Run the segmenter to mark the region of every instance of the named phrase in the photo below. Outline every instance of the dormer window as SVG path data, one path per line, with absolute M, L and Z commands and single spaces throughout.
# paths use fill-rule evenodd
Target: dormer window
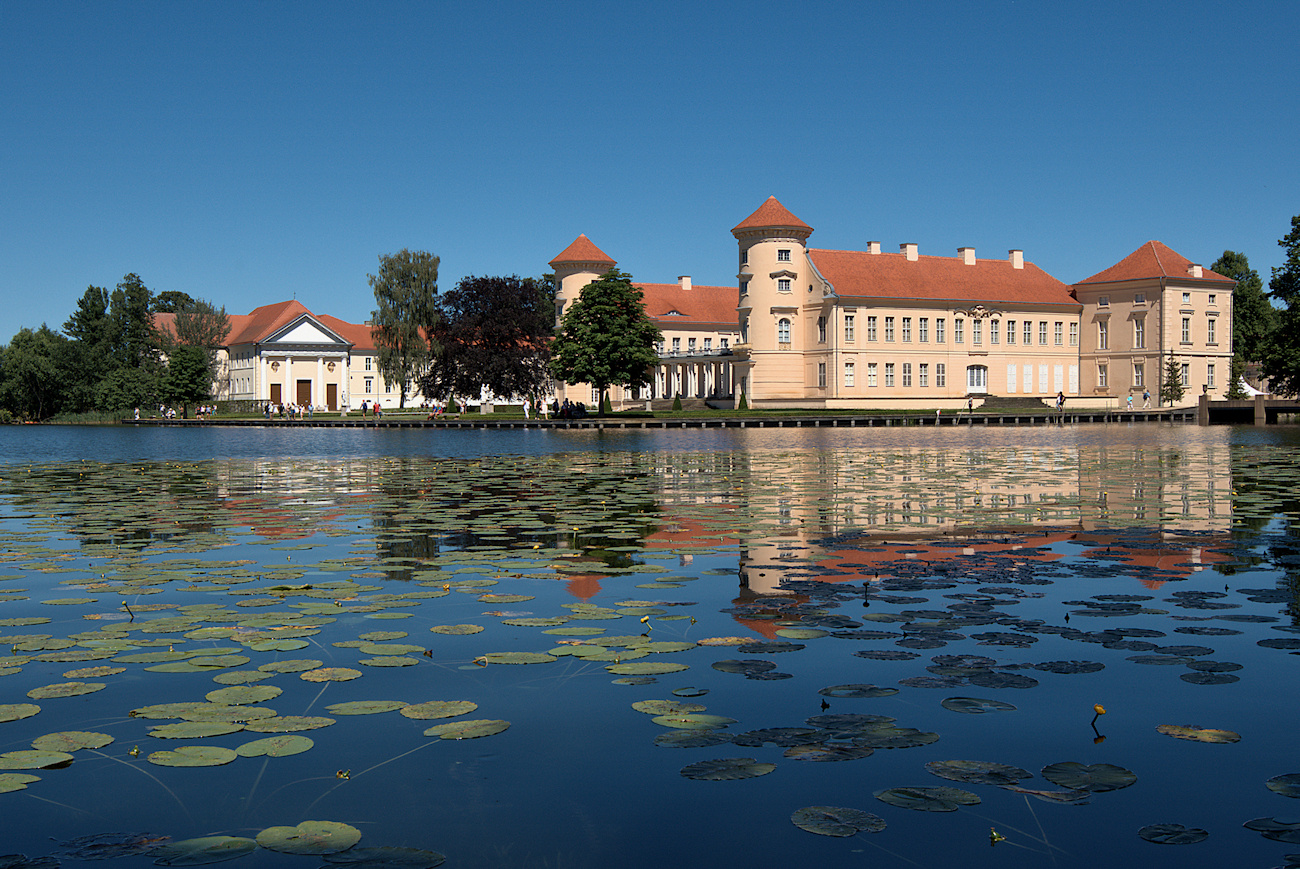
M 791 253 L 790 249 L 778 249 L 777 254 L 777 262 L 791 262 Z
M 1098 307 L 1109 307 L 1109 296 L 1103 295 L 1098 297 Z
M 1144 304 L 1146 300 L 1145 297 L 1145 293 L 1136 293 L 1134 297 L 1134 304 Z

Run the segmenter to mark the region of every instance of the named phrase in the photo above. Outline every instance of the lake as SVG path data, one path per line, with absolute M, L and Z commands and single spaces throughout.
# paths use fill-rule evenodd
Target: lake
M 462 867 L 655 867 L 691 862 L 731 865 L 936 866 L 1300 865 L 1300 762 L 1293 747 L 1297 700 L 1300 431 L 1136 424 L 1014 429 L 744 429 L 620 431 L 0 427 L 0 717 L 0 794 L 8 868 L 111 858 L 116 866 L 191 865 L 230 859 L 245 866 Z

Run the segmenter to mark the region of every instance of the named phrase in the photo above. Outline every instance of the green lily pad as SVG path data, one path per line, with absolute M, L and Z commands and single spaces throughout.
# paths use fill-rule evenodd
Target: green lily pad
M 256 835 L 256 843 L 266 849 L 283 853 L 305 855 L 322 855 L 345 851 L 357 843 L 361 837 L 360 831 L 346 824 L 326 821 L 304 821 L 293 827 L 283 826 L 267 828 Z
M 657 735 L 654 740 L 655 745 L 660 747 L 689 748 L 708 747 L 731 742 L 730 735 L 711 730 L 683 729 L 675 729 Z
M 187 721 L 153 727 L 149 732 L 150 736 L 163 739 L 181 739 L 206 738 L 223 735 L 240 731 L 244 729 L 244 725 L 236 723 L 203 721 Z
M 434 851 L 397 847 L 376 847 L 358 848 L 354 847 L 342 852 L 325 855 L 324 860 L 329 863 L 348 866 L 352 869 L 434 869 L 446 861 L 445 855 Z
M 898 807 L 929 812 L 948 812 L 955 811 L 960 807 L 980 804 L 981 800 L 977 795 L 960 789 L 949 787 L 899 787 L 875 791 L 876 799 Z
M 1159 725 L 1156 729 L 1159 733 L 1179 739 L 1218 744 L 1229 744 L 1239 742 L 1241 738 L 1240 734 L 1228 730 L 1214 729 L 1206 729 L 1195 726 L 1175 725 Z
M 771 763 L 761 763 L 752 758 L 725 758 L 702 761 L 688 765 L 679 771 L 682 776 L 693 780 L 724 781 L 746 779 L 768 774 L 775 770 L 776 765 Z
M 77 696 L 97 692 L 107 687 L 105 683 L 74 682 L 70 682 L 53 684 L 32 689 L 27 692 L 27 696 L 33 699 L 47 699 Z
M 510 727 L 510 722 L 502 720 L 488 720 L 484 719 L 453 722 L 432 726 L 424 731 L 424 736 L 437 737 L 447 740 L 471 739 L 489 736 L 502 732 Z
M 818 693 L 828 697 L 857 699 L 862 698 L 874 698 L 890 696 L 898 694 L 899 690 L 895 688 L 886 688 L 868 684 L 846 684 L 819 689 Z
M 701 704 L 667 700 L 645 700 L 631 704 L 634 710 L 654 716 L 676 714 L 684 714 L 704 712 L 707 708 Z
M 205 696 L 209 702 L 217 704 L 235 706 L 250 705 L 263 702 L 279 696 L 283 693 L 283 689 L 270 685 L 250 685 L 246 686 L 234 686 L 218 689 L 208 692 Z
M 544 653 L 526 652 L 492 652 L 482 656 L 485 662 L 491 664 L 505 664 L 520 665 L 552 662 L 558 659 L 554 656 Z
M 247 644 L 248 649 L 259 652 L 278 651 L 293 651 L 307 647 L 310 645 L 306 640 L 285 638 L 287 639 L 265 640 Z
M 294 660 L 286 660 L 259 665 L 258 670 L 273 673 L 288 673 L 303 672 L 321 667 L 324 662 L 314 659 L 298 659 Z
M 408 705 L 405 701 L 347 701 L 326 706 L 326 710 L 334 715 L 369 715 L 398 710 Z
M 335 723 L 334 719 L 325 717 L 303 716 L 278 716 L 270 718 L 262 719 L 250 722 L 245 727 L 246 731 L 266 733 L 285 733 L 324 728 Z
M 1076 762 L 1060 762 L 1044 767 L 1041 772 L 1044 778 L 1056 785 L 1073 790 L 1088 791 L 1094 793 L 1108 792 L 1130 786 L 1138 780 L 1136 774 L 1122 767 L 1106 763 L 1087 765 Z
M 1279 821 L 1274 818 L 1257 818 L 1243 823 L 1244 827 L 1261 833 L 1265 838 L 1290 844 L 1300 844 L 1300 821 Z
M 399 710 L 399 714 L 405 717 L 421 720 L 448 718 L 466 714 L 478 708 L 476 703 L 469 701 L 428 701 L 423 703 L 407 705 Z
M 33 749 L 5 752 L 0 755 L 0 769 L 9 770 L 42 769 L 62 766 L 69 763 L 74 759 L 72 754 L 60 751 L 38 750 Z
M 252 852 L 258 846 L 254 839 L 226 836 L 209 836 L 172 842 L 162 845 L 150 852 L 156 865 L 169 866 L 191 866 L 222 862 L 238 858 Z
M 953 760 L 955 761 L 933 761 L 926 764 L 926 769 L 933 774 L 946 779 L 965 783 L 998 785 L 1017 784 L 1019 780 L 1032 778 L 1033 774 L 1021 768 L 993 762 Z
M 382 657 L 360 658 L 357 663 L 367 666 L 385 668 L 394 668 L 414 666 L 420 662 L 417 659 L 405 656 L 386 656 Z
M 0 704 L 0 723 L 18 720 L 33 716 L 40 712 L 41 708 L 37 704 L 23 703 L 16 704 Z
M 791 816 L 791 821 L 798 827 L 814 834 L 836 837 L 850 837 L 862 832 L 879 832 L 886 828 L 886 822 L 878 816 L 858 809 L 826 806 L 809 806 L 796 810 Z
M 80 731 L 63 731 L 44 735 L 36 738 L 31 744 L 34 749 L 45 751 L 70 752 L 82 749 L 96 749 L 104 747 L 112 743 L 115 739 L 108 734 Z
M 173 767 L 207 767 L 224 765 L 233 761 L 237 756 L 235 751 L 225 748 L 210 746 L 183 746 L 171 751 L 159 751 L 150 753 L 147 757 L 148 762 L 158 765 Z
M 1011 704 L 1002 701 L 967 697 L 950 697 L 940 702 L 942 707 L 951 711 L 967 714 L 982 714 L 995 712 L 1014 711 L 1018 708 Z
M 669 673 L 678 672 L 689 669 L 688 665 L 668 662 L 644 662 L 638 661 L 629 663 L 619 663 L 607 665 L 605 669 L 611 673 L 618 675 L 661 675 Z
M 1206 830 L 1198 828 L 1188 828 L 1180 824 L 1161 823 L 1144 826 L 1138 831 L 1138 835 L 1146 841 L 1158 844 L 1170 844 L 1175 845 L 1194 844 L 1204 841 L 1209 835 Z
M 1300 798 L 1300 773 L 1293 773 L 1276 776 L 1266 781 L 1266 787 L 1280 795 L 1291 798 Z
M 697 713 L 673 713 L 653 717 L 651 721 L 662 726 L 686 730 L 700 730 L 721 728 L 737 721 L 723 716 Z
M 6 793 L 25 789 L 27 785 L 40 780 L 40 777 L 30 774 L 9 772 L 11 773 L 0 773 L 0 793 Z M 54 867 L 57 869 L 57 862 Z
M 243 744 L 236 749 L 236 753 L 241 757 L 257 757 L 261 756 L 274 757 L 292 756 L 306 751 L 314 746 L 314 741 L 307 737 L 295 734 L 285 734 L 256 740 Z
M 480 633 L 485 629 L 482 626 L 470 624 L 457 624 L 455 625 L 440 625 L 431 627 L 430 631 L 436 633 L 448 635 L 468 635 Z
M 306 681 L 317 682 L 342 682 L 362 677 L 362 672 L 351 668 L 341 667 L 330 667 L 317 669 L 301 673 L 298 678 Z

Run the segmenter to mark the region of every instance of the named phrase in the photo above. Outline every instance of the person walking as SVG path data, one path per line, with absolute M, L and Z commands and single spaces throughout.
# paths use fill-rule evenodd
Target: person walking
M 1143 398 L 1143 408 L 1150 408 L 1150 394 L 1149 389 L 1144 389 Z

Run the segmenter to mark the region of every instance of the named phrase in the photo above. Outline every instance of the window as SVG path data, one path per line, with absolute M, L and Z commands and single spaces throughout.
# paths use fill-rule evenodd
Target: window
M 884 368 L 884 386 L 887 388 L 892 388 L 895 384 L 895 363 L 885 363 Z
M 996 320 L 992 320 L 990 323 L 990 343 L 995 344 L 999 344 L 999 331 L 1000 323 Z
M 364 371 L 372 371 L 372 357 L 364 357 Z
M 946 339 L 945 332 L 945 318 L 936 318 L 935 325 L 935 339 L 936 343 L 944 343 Z
M 902 336 L 901 340 L 904 342 L 911 342 L 912 338 L 912 317 L 904 317 L 902 320 Z
M 557 325 L 562 319 L 565 300 L 561 299 L 556 299 L 555 306 L 555 312 Z M 558 282 L 557 283 L 557 290 L 559 289 Z
M 710 353 L 712 350 L 712 337 L 708 337 L 703 339 L 703 349 L 705 353 Z
M 1212 389 L 1216 388 L 1215 377 L 1215 365 L 1211 363 L 1207 365 L 1207 388 Z
M 784 293 L 791 293 L 791 283 L 790 279 L 783 278 L 778 280 L 778 291 Z
M 1098 297 L 1098 307 L 1109 307 L 1109 297 L 1105 295 Z
M 1063 321 L 1056 321 L 1054 324 L 1053 332 L 1054 346 L 1063 346 Z
M 954 320 L 954 343 L 960 344 L 964 342 L 964 321 L 959 318 Z
M 1217 344 L 1216 327 L 1216 319 L 1212 317 L 1207 319 L 1207 337 L 1206 339 L 1208 344 Z
M 1134 304 L 1144 304 L 1146 300 L 1145 299 L 1145 293 L 1135 293 L 1134 300 Z
M 1097 385 L 1101 388 L 1108 388 L 1108 365 L 1104 364 L 1099 364 L 1097 370 Z
M 385 393 L 392 393 L 392 384 L 386 378 L 384 382 L 385 384 Z
M 867 365 L 867 386 L 873 388 L 877 386 L 877 363 L 872 362 Z
M 844 386 L 851 388 L 855 386 L 855 363 L 851 362 L 846 362 L 844 366 Z M 874 380 L 874 372 L 870 375 Z
M 790 329 L 791 323 L 788 318 L 780 318 L 777 323 L 778 333 L 778 343 L 785 345 L 789 345 L 790 341 Z
M 912 363 L 903 363 L 901 372 L 902 380 L 901 386 L 909 389 L 912 385 Z
M 696 343 L 697 343 L 695 338 L 688 338 L 688 354 L 694 355 L 696 349 Z
M 817 322 L 818 338 L 819 343 L 826 343 L 826 320 L 825 316 L 819 317 Z
M 720 338 L 720 348 L 725 350 L 729 348 L 729 338 Z
M 1016 321 L 1012 320 L 1008 320 L 1006 326 L 1006 338 L 1008 344 L 1016 344 Z
M 1145 318 L 1138 318 L 1134 320 L 1133 346 L 1135 350 L 1145 348 Z
M 748 321 L 748 317 L 741 318 L 740 327 L 740 339 L 742 344 L 747 343 Z
M 1183 292 L 1182 295 L 1182 305 L 1190 305 L 1191 303 L 1190 292 Z
M 1216 305 L 1217 295 L 1212 293 L 1208 295 L 1208 305 Z
M 885 322 L 884 337 L 885 342 L 894 342 L 894 324 L 895 318 L 891 316 L 884 317 Z
M 791 262 L 791 251 L 788 249 L 778 249 L 777 254 L 777 262 Z
M 820 362 L 817 367 L 818 387 L 821 388 L 826 388 L 826 363 Z
M 844 314 L 844 340 L 850 342 L 855 340 L 855 315 L 851 314 Z M 868 317 L 868 323 L 869 339 L 874 340 L 870 334 L 873 330 L 873 324 L 874 318 Z
M 1185 388 L 1189 385 L 1190 379 L 1190 365 L 1186 363 L 1180 365 L 1180 385 Z
M 918 338 L 919 342 L 924 343 L 928 342 L 929 326 L 929 318 L 921 317 L 923 318 L 919 318 L 918 327 Z
M 987 376 L 988 370 L 986 366 L 974 365 L 967 368 L 968 376 L 968 389 L 972 392 L 983 392 L 987 391 Z
M 1141 387 L 1145 386 L 1144 367 L 1144 363 L 1134 363 L 1133 368 L 1133 380 L 1134 386 Z
M 924 388 L 928 387 L 929 373 L 929 367 L 928 363 L 920 363 L 918 366 L 918 385 L 920 388 Z
M 1108 349 L 1108 321 L 1101 319 L 1098 323 L 1098 350 L 1104 350 Z
M 982 330 L 983 322 L 979 320 L 972 320 L 972 344 L 982 344 Z
M 1181 343 L 1191 343 L 1191 336 L 1190 317 L 1183 317 L 1181 320 Z
M 672 355 L 676 356 L 680 354 L 680 344 L 681 340 L 680 337 L 674 337 L 672 340 Z
M 742 280 L 739 287 L 741 296 L 748 294 L 749 288 L 749 280 Z
M 1070 337 L 1069 344 L 1073 347 L 1077 347 L 1079 342 L 1079 324 L 1076 322 L 1071 322 L 1069 326 L 1069 333 Z
M 937 363 L 935 367 L 935 386 L 939 388 L 944 388 L 946 385 L 946 365 L 943 363 Z
M 1023 324 L 1023 344 L 1027 346 L 1032 344 L 1033 340 L 1032 335 L 1032 321 L 1026 320 Z
M 590 402 L 597 407 L 601 405 L 601 397 L 599 389 L 594 386 L 591 391 Z
M 364 378 L 364 393 L 369 394 L 373 392 L 373 378 L 366 377 L 368 378 Z
M 1048 341 L 1047 334 L 1048 323 L 1045 321 L 1039 321 L 1038 326 L 1038 333 L 1039 331 L 1038 341 L 1039 345 L 1047 345 Z
M 661 339 L 655 343 L 656 353 L 661 356 L 664 355 L 664 343 Z

